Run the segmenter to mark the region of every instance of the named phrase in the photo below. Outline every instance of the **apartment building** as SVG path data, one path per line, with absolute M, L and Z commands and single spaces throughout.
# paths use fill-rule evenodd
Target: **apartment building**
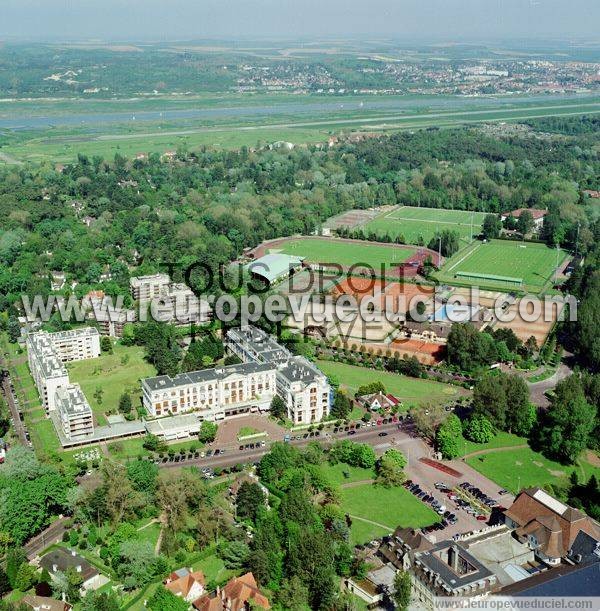
M 67 439 L 75 441 L 84 439 L 89 436 L 93 435 L 94 431 L 92 410 L 81 389 L 78 384 L 71 384 L 58 388 L 55 393 L 55 400 L 56 408 L 62 429 Z
M 161 297 L 154 306 L 154 314 L 157 319 L 166 322 L 170 322 L 178 326 L 188 325 L 192 323 L 197 324 L 209 323 L 212 318 L 212 309 L 207 301 L 197 297 L 189 287 L 183 283 L 170 283 L 167 294 Z
M 177 375 L 173 378 L 166 376 L 145 379 L 142 383 L 144 406 L 150 415 L 158 417 L 194 411 L 203 419 L 215 420 L 250 412 L 267 411 L 275 394 L 279 395 L 287 405 L 289 418 L 295 423 L 301 424 L 319 421 L 329 413 L 331 389 L 325 375 L 305 358 L 294 356 L 269 335 L 254 327 L 230 330 L 225 341 L 226 348 L 242 360 L 241 364 L 209 369 Z
M 55 410 L 55 394 L 57 389 L 69 384 L 69 377 L 65 365 L 57 355 L 49 334 L 43 333 L 35 333 L 28 336 L 26 341 L 27 345 L 29 367 L 43 405 L 47 411 Z
M 162 274 L 157 274 L 130 278 L 130 287 L 133 298 L 138 301 L 149 301 L 157 297 L 167 295 L 171 280 L 168 274 Z
M 42 332 L 29 334 L 27 337 L 28 361 L 31 372 L 43 404 L 47 411 L 54 411 L 56 407 L 55 397 L 57 389 L 69 385 L 69 376 L 64 363 L 99 357 L 100 353 L 100 337 L 97 329 L 88 327 L 79 329 L 55 333 L 48 333 Z
M 275 368 L 270 364 L 249 363 L 180 374 L 172 378 L 165 375 L 143 380 L 142 385 L 144 406 L 150 416 L 157 417 L 175 415 L 191 411 L 198 412 L 200 417 L 206 420 L 220 420 L 233 415 L 268 410 L 276 391 Z
M 57 355 L 62 362 L 69 362 L 97 358 L 100 354 L 100 335 L 97 329 L 92 327 L 71 330 L 49 334 L 53 346 Z

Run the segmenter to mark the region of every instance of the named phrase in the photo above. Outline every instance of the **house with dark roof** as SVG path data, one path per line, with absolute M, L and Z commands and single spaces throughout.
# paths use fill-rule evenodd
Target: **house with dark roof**
M 56 547 L 41 558 L 40 562 L 40 566 L 47 570 L 52 580 L 57 579 L 57 575 L 63 574 L 70 570 L 72 570 L 80 575 L 82 579 L 81 591 L 96 590 L 109 581 L 107 577 L 103 575 L 83 557 L 78 554 L 73 550 L 69 550 L 62 547 Z
M 504 512 L 505 524 L 514 530 L 514 536 L 519 540 L 528 544 L 538 558 L 550 566 L 557 566 L 571 549 L 579 533 L 584 532 L 596 540 L 600 540 L 600 525 L 582 512 L 562 503 L 540 488 L 529 488 L 521 491 L 511 506 Z
M 559 598 L 568 597 L 600 597 L 600 563 L 595 562 L 587 565 L 561 565 L 533 576 L 522 582 L 516 583 L 501 590 L 500 594 L 504 596 L 519 597 L 555 597 Z

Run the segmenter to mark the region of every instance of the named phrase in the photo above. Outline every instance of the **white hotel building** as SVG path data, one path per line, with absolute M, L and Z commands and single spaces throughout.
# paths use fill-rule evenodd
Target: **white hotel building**
M 275 394 L 279 395 L 287 405 L 289 418 L 296 424 L 306 424 L 319 421 L 330 412 L 330 388 L 326 376 L 305 358 L 294 356 L 267 334 L 253 327 L 242 329 L 234 329 L 229 332 L 226 339 L 226 347 L 243 360 L 242 364 L 204 370 L 178 375 L 173 378 L 166 376 L 145 379 L 142 384 L 144 406 L 151 416 L 156 417 L 175 415 L 187 412 L 197 412 L 200 419 L 217 420 L 245 413 L 267 411 Z

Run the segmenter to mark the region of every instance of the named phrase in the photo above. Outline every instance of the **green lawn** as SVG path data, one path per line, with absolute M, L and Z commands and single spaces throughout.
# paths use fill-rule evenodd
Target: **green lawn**
M 505 290 L 512 289 L 540 292 L 552 278 L 557 264 L 557 250 L 549 248 L 544 244 L 503 240 L 493 240 L 487 243 L 476 242 L 467 248 L 460 251 L 448 260 L 438 275 L 438 280 Z M 502 280 L 486 279 L 458 276 L 459 273 L 484 274 L 522 279 L 524 286 Z M 558 253 L 558 264 L 562 263 L 568 255 L 561 249 Z
M 387 533 L 391 533 L 397 526 L 408 527 L 423 527 L 439 521 L 439 516 L 429 507 L 416 498 L 403 487 L 385 488 L 368 484 L 342 489 L 342 509 L 352 516 L 377 523 L 376 525 L 357 519 L 353 520 L 351 535 L 353 544 L 370 540 L 364 538 L 366 534 L 372 532 L 372 527 L 375 526 L 381 536 L 383 528 L 388 527 Z
M 356 392 L 359 386 L 376 381 L 381 381 L 385 387 L 386 391 L 392 393 L 403 402 L 404 409 L 421 404 L 425 402 L 443 403 L 457 397 L 461 392 L 460 388 L 433 381 L 411 377 L 330 361 L 318 361 L 317 364 L 326 375 L 332 376 L 345 388 L 352 394 Z
M 366 242 L 360 243 L 343 241 L 336 239 L 327 240 L 307 237 L 303 238 L 291 239 L 278 246 L 271 252 L 281 252 L 285 254 L 306 257 L 310 262 L 326 264 L 339 264 L 345 267 L 349 267 L 358 264 L 369 265 L 378 273 L 383 263 L 387 269 L 395 263 L 399 264 L 414 254 L 416 250 L 409 248 L 402 248 L 392 245 L 383 245 Z
M 340 485 L 346 483 L 361 481 L 375 478 L 375 474 L 373 469 L 366 469 L 358 467 L 354 467 L 343 463 L 332 465 L 328 463 L 325 463 L 320 466 L 320 469 L 323 473 L 332 483 Z
M 144 360 L 144 348 L 137 346 L 128 347 L 116 344 L 114 348 L 114 354 L 103 354 L 97 358 L 72 363 L 68 365 L 69 375 L 71 382 L 79 383 L 96 416 L 98 426 L 106 423 L 105 413 L 111 410 L 116 411 L 120 395 L 126 391 L 131 394 L 134 406 L 141 405 L 141 390 L 140 379 L 156 375 L 155 368 Z M 101 404 L 94 395 L 98 388 L 102 389 Z
M 215 555 L 212 555 L 193 564 L 193 570 L 202 570 L 206 578 L 207 583 L 213 581 L 220 583 L 228 580 L 237 574 L 237 572 L 226 568 L 222 560 Z
M 405 206 L 379 216 L 368 223 L 363 227 L 366 232 L 372 231 L 381 236 L 388 235 L 394 239 L 402 235 L 408 244 L 418 244 L 420 239 L 427 245 L 436 232 L 444 230 L 450 230 L 458 232 L 461 238 L 469 243 L 471 236 L 476 237 L 481 231 L 483 221 L 486 213 L 452 210 L 410 207 Z
M 500 452 L 492 452 L 466 459 L 468 464 L 495 482 L 501 487 L 516 493 L 522 488 L 534 486 L 543 486 L 548 484 L 559 485 L 567 484 L 569 475 L 575 470 L 582 480 L 586 480 L 593 474 L 600 477 L 600 468 L 595 468 L 583 459 L 576 465 L 564 465 L 548 459 L 541 454 L 529 448 L 518 448 L 510 451 Z
M 462 442 L 460 444 L 460 456 L 474 452 L 492 449 L 517 446 L 527 444 L 527 439 L 507 432 L 499 431 L 488 443 L 479 444 L 463 438 Z

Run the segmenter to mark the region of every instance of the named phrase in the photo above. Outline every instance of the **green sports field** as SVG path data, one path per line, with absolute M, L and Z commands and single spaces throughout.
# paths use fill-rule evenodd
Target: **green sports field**
M 543 244 L 501 240 L 493 240 L 486 243 L 477 241 L 448 260 L 438 275 L 439 281 L 504 290 L 525 290 L 531 292 L 541 292 L 546 285 L 551 283 L 557 264 L 561 265 L 567 257 L 566 251 L 552 249 Z M 480 278 L 463 274 L 482 274 L 502 278 Z M 522 279 L 523 285 L 519 286 L 518 279 Z M 509 278 L 516 280 L 510 282 Z
M 411 207 L 405 206 L 391 211 L 380 216 L 367 223 L 363 228 L 367 232 L 374 232 L 378 235 L 388 235 L 394 239 L 402 235 L 407 243 L 418 244 L 421 239 L 426 246 L 436 232 L 444 230 L 452 230 L 459 233 L 461 240 L 470 242 L 472 236 L 476 237 L 481 232 L 482 224 L 486 214 L 481 212 Z
M 377 273 L 380 269 L 382 264 L 385 264 L 386 270 L 406 260 L 415 253 L 417 249 L 363 242 L 346 241 L 338 239 L 325 240 L 317 238 L 304 237 L 286 241 L 279 244 L 269 252 L 280 252 L 285 254 L 306 257 L 310 262 L 325 264 L 339 264 L 346 268 L 359 264 L 371 266 Z

